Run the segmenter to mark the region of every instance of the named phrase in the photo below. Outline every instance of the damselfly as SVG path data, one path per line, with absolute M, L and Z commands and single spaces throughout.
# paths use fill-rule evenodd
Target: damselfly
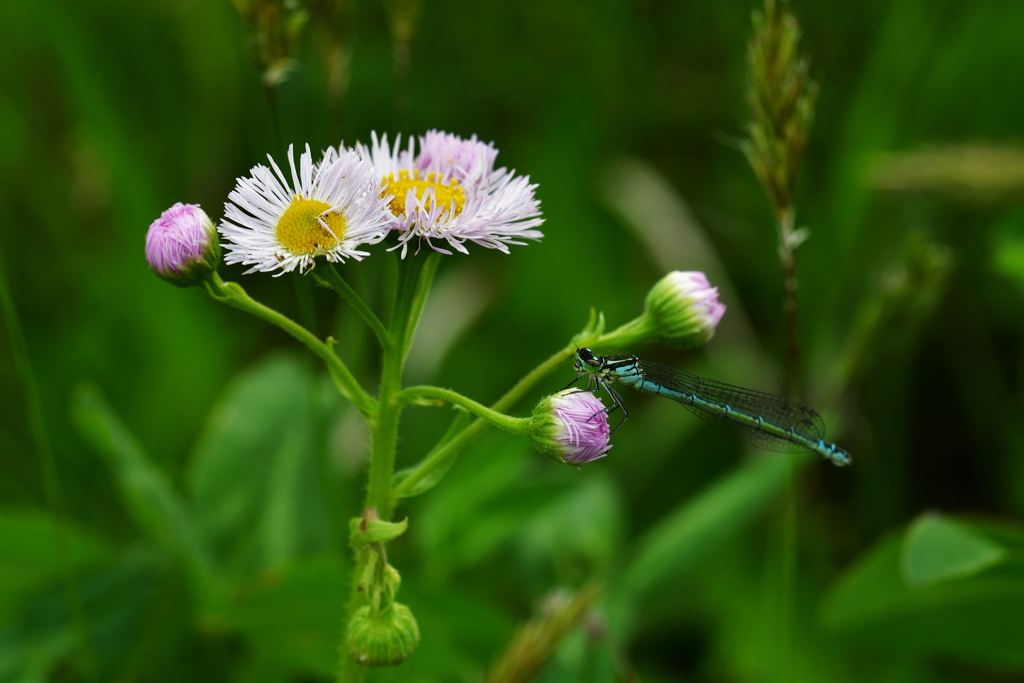
M 824 441 L 824 423 L 818 413 L 798 403 L 778 396 L 738 387 L 707 379 L 663 365 L 641 360 L 634 355 L 597 356 L 588 348 L 579 348 L 577 352 L 574 366 L 578 375 L 574 383 L 584 376 L 588 377 L 586 391 L 604 389 L 614 403 L 606 412 L 621 408 L 624 416 L 612 433 L 630 416 L 621 397 L 610 385 L 616 380 L 641 391 L 664 396 L 682 404 L 706 422 L 731 433 L 745 443 L 757 448 L 776 451 L 814 451 L 841 467 L 852 462 L 850 454 L 834 444 Z

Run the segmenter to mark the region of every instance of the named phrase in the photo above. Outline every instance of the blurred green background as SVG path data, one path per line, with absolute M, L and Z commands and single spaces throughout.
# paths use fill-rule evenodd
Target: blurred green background
M 0 266 L 21 324 L 45 425 L 35 433 L 10 314 L 0 337 L 0 681 L 330 681 L 348 585 L 347 521 L 362 505 L 367 436 L 356 413 L 338 398 L 317 360 L 280 331 L 218 304 L 199 289 L 177 290 L 152 275 L 142 255 L 147 226 L 174 201 L 200 203 L 215 221 L 236 177 L 291 143 L 318 149 L 379 134 L 440 129 L 495 141 L 501 163 L 539 182 L 546 238 L 507 255 L 480 249 L 444 260 L 410 359 L 406 381 L 437 383 L 489 403 L 579 330 L 595 305 L 614 327 L 638 314 L 647 289 L 669 269 L 707 271 L 730 310 L 711 344 L 686 355 L 659 347 L 628 350 L 732 383 L 780 392 L 784 349 L 781 276 L 769 206 L 737 146 L 747 115 L 743 94 L 752 2 L 505 2 L 307 0 L 284 8 L 296 32 L 285 53 L 260 53 L 251 27 L 229 1 L 8 0 L 0 7 Z M 821 94 L 797 198 L 798 222 L 813 232 L 797 256 L 806 396 L 856 462 L 844 471 L 814 461 L 801 482 L 794 681 L 1024 681 L 1024 139 L 1024 3 L 906 0 L 839 3 L 805 0 L 794 5 Z M 603 594 L 540 670 L 542 681 L 765 681 L 778 679 L 779 510 L 786 459 L 748 451 L 672 404 L 629 393 L 632 414 L 608 458 L 576 471 L 539 458 L 522 439 L 490 432 L 466 450 L 439 486 L 399 508 L 411 527 L 388 551 L 424 634 L 418 652 L 400 667 L 372 672 L 375 681 L 479 681 L 524 622 L 596 576 L 608 580 Z M 369 331 L 332 293 L 296 276 L 249 275 L 222 267 L 256 298 L 340 341 L 339 352 L 371 387 L 377 360 Z M 451 422 L 447 408 L 410 408 L 403 419 L 398 467 L 416 463 Z M 380 248 L 341 271 L 378 308 L 394 256 Z M 290 68 L 271 98 L 263 81 L 267 54 Z M 516 410 L 520 412 L 573 377 L 569 366 Z M 225 591 L 214 598 L 199 589 L 211 575 Z

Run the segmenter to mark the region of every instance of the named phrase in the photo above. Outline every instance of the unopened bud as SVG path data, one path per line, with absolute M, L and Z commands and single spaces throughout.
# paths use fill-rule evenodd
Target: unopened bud
M 369 604 L 357 610 L 353 615 L 348 625 L 348 649 L 357 662 L 365 666 L 375 667 L 399 664 L 412 654 L 420 639 L 418 624 L 410 609 L 401 603 L 393 602 L 388 607 L 381 610 L 376 614 Z
M 726 306 L 718 301 L 718 289 L 711 286 L 705 274 L 697 271 L 672 271 L 652 287 L 645 300 L 645 312 L 657 325 L 659 335 L 666 344 L 678 348 L 693 348 L 707 343 L 713 336 L 716 328 L 725 312 Z
M 152 223 L 147 233 L 145 253 L 150 268 L 159 276 L 177 286 L 186 287 L 202 284 L 220 264 L 221 254 L 218 234 L 212 222 L 198 205 L 177 203 L 169 209 L 163 212 L 160 218 Z
M 543 455 L 565 464 L 580 465 L 604 457 L 611 447 L 609 443 L 610 433 L 604 403 L 592 393 L 578 390 L 565 390 L 541 400 L 535 408 L 531 422 L 531 433 L 535 449 Z

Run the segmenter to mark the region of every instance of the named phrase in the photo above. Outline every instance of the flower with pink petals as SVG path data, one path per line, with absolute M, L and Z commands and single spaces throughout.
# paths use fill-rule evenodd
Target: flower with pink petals
M 371 145 L 356 144 L 355 150 L 373 165 L 383 182 L 382 195 L 390 195 L 390 225 L 399 235 L 403 257 L 412 241 L 426 241 L 429 246 L 442 253 L 452 253 L 438 243 L 443 243 L 457 251 L 468 254 L 465 242 L 509 253 L 508 245 L 524 244 L 523 239 L 539 240 L 544 235 L 536 228 L 542 224 L 539 202 L 534 193 L 537 185 L 529 183 L 529 176 L 517 176 L 504 168 L 494 168 L 498 151 L 491 143 L 484 143 L 473 136 L 469 140 L 439 131 L 431 131 L 419 138 L 419 151 L 417 155 L 415 139 L 410 137 L 406 149 L 400 149 L 400 136 L 391 147 L 386 135 L 379 139 L 373 132 Z
M 145 256 L 150 267 L 157 275 L 178 286 L 185 287 L 200 284 L 219 266 L 221 254 L 217 232 L 212 222 L 199 205 L 183 204 L 179 202 L 162 213 L 160 218 L 152 223 L 146 237 Z
M 581 465 L 605 456 L 610 449 L 610 432 L 604 403 L 591 392 L 575 390 L 564 390 L 542 400 L 534 410 L 531 427 L 535 448 L 541 453 L 564 464 Z

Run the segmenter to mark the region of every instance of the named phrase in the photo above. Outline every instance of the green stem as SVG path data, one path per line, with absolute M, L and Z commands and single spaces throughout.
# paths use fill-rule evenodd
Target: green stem
M 389 336 L 394 341 L 385 351 L 383 358 L 378 413 L 372 428 L 372 441 L 367 489 L 366 508 L 376 508 L 380 519 L 389 520 L 391 511 L 391 482 L 394 468 L 399 420 L 403 404 L 399 399 L 404 362 L 439 262 L 439 254 L 433 253 L 423 260 L 413 257 L 402 260 L 399 265 L 399 278 Z
M 602 336 L 603 320 L 592 315 L 592 319 L 582 333 L 570 344 L 554 354 L 521 379 L 518 383 L 490 407 L 490 411 L 500 414 L 506 412 L 520 400 L 542 380 L 560 367 L 564 367 L 575 352 L 577 344 L 587 345 L 604 343 L 606 339 L 614 339 L 618 334 L 618 330 Z M 404 497 L 435 470 L 446 465 L 450 459 L 455 457 L 465 446 L 487 429 L 491 422 L 480 417 L 460 432 L 450 438 L 447 442 L 433 450 L 431 455 L 425 459 L 400 483 L 392 490 L 392 509 L 398 500 Z
M 777 225 L 779 240 L 779 251 L 783 274 L 786 341 L 786 387 L 788 399 L 799 401 L 801 393 L 801 372 L 800 361 L 801 349 L 799 340 L 797 291 L 798 287 L 795 270 L 795 253 L 793 237 L 794 229 L 794 215 L 791 206 L 778 210 Z
M 794 644 L 794 606 L 797 569 L 798 533 L 798 501 L 801 464 L 801 454 L 788 454 L 789 461 L 783 501 L 782 519 L 781 560 L 780 621 L 779 680 L 784 683 L 794 680 L 795 655 Z
M 436 399 L 460 406 L 504 431 L 521 436 L 530 437 L 530 418 L 519 418 L 507 415 L 485 406 L 469 398 L 451 390 L 432 386 L 417 386 L 404 389 L 399 395 L 399 399 L 407 403 L 414 402 L 420 398 Z
M 790 454 L 782 513 L 780 615 L 779 680 L 785 682 L 793 680 L 795 669 L 794 629 L 794 604 L 797 573 L 800 458 L 798 454 Z M 784 288 L 784 304 L 786 339 L 786 393 L 791 400 L 799 401 L 801 393 L 800 345 L 799 341 L 797 287 L 793 234 L 794 228 L 794 213 L 791 206 L 785 205 L 777 211 L 777 227 Z
M 365 302 L 341 276 L 332 263 L 324 261 L 319 263 L 313 274 L 317 281 L 331 288 L 346 300 L 364 320 L 375 333 L 383 348 L 388 348 L 391 343 L 391 339 L 386 328 Z
M 439 254 L 433 253 L 423 259 L 412 257 L 399 262 L 398 281 L 388 337 L 392 341 L 384 350 L 378 408 L 375 418 L 371 422 L 371 450 L 365 508 L 375 508 L 380 519 L 389 520 L 392 509 L 390 491 L 395 461 L 399 420 L 403 404 L 400 399 L 402 370 L 421 313 L 439 264 Z M 359 583 L 369 558 L 369 552 L 365 549 L 357 550 L 349 601 L 341 635 L 341 654 L 337 679 L 339 683 L 362 683 L 366 670 L 349 655 L 347 644 L 347 626 L 353 614 L 366 603 L 367 597 L 359 589 Z
M 329 344 L 322 341 L 305 328 L 278 312 L 252 299 L 238 283 L 223 281 L 215 271 L 206 285 L 210 295 L 217 300 L 254 315 L 280 328 L 304 344 L 325 361 L 337 388 L 368 420 L 372 419 L 377 410 L 377 402 L 365 392 L 345 365 L 335 354 Z
M 658 323 L 649 315 L 645 313 L 594 341 L 594 345 L 603 345 L 609 347 L 626 347 L 649 342 L 658 338 L 660 333 Z
M 356 561 L 352 570 L 350 596 L 341 631 L 339 667 L 337 683 L 363 683 L 365 676 L 366 668 L 358 663 L 350 654 L 347 641 L 347 633 L 348 623 L 354 613 L 367 603 L 367 596 L 359 590 L 361 578 L 366 569 L 370 553 L 366 547 L 356 551 Z
M 71 551 L 56 460 L 49 439 L 40 396 L 27 352 L 27 346 L 18 315 L 0 269 L 0 307 L 7 330 L 13 364 L 22 381 L 29 429 L 37 451 L 42 471 L 43 485 L 46 502 L 54 518 L 56 552 L 75 639 L 77 643 L 79 661 L 87 680 L 97 680 L 97 674 L 95 658 L 89 640 L 88 622 L 77 576 L 71 561 Z

